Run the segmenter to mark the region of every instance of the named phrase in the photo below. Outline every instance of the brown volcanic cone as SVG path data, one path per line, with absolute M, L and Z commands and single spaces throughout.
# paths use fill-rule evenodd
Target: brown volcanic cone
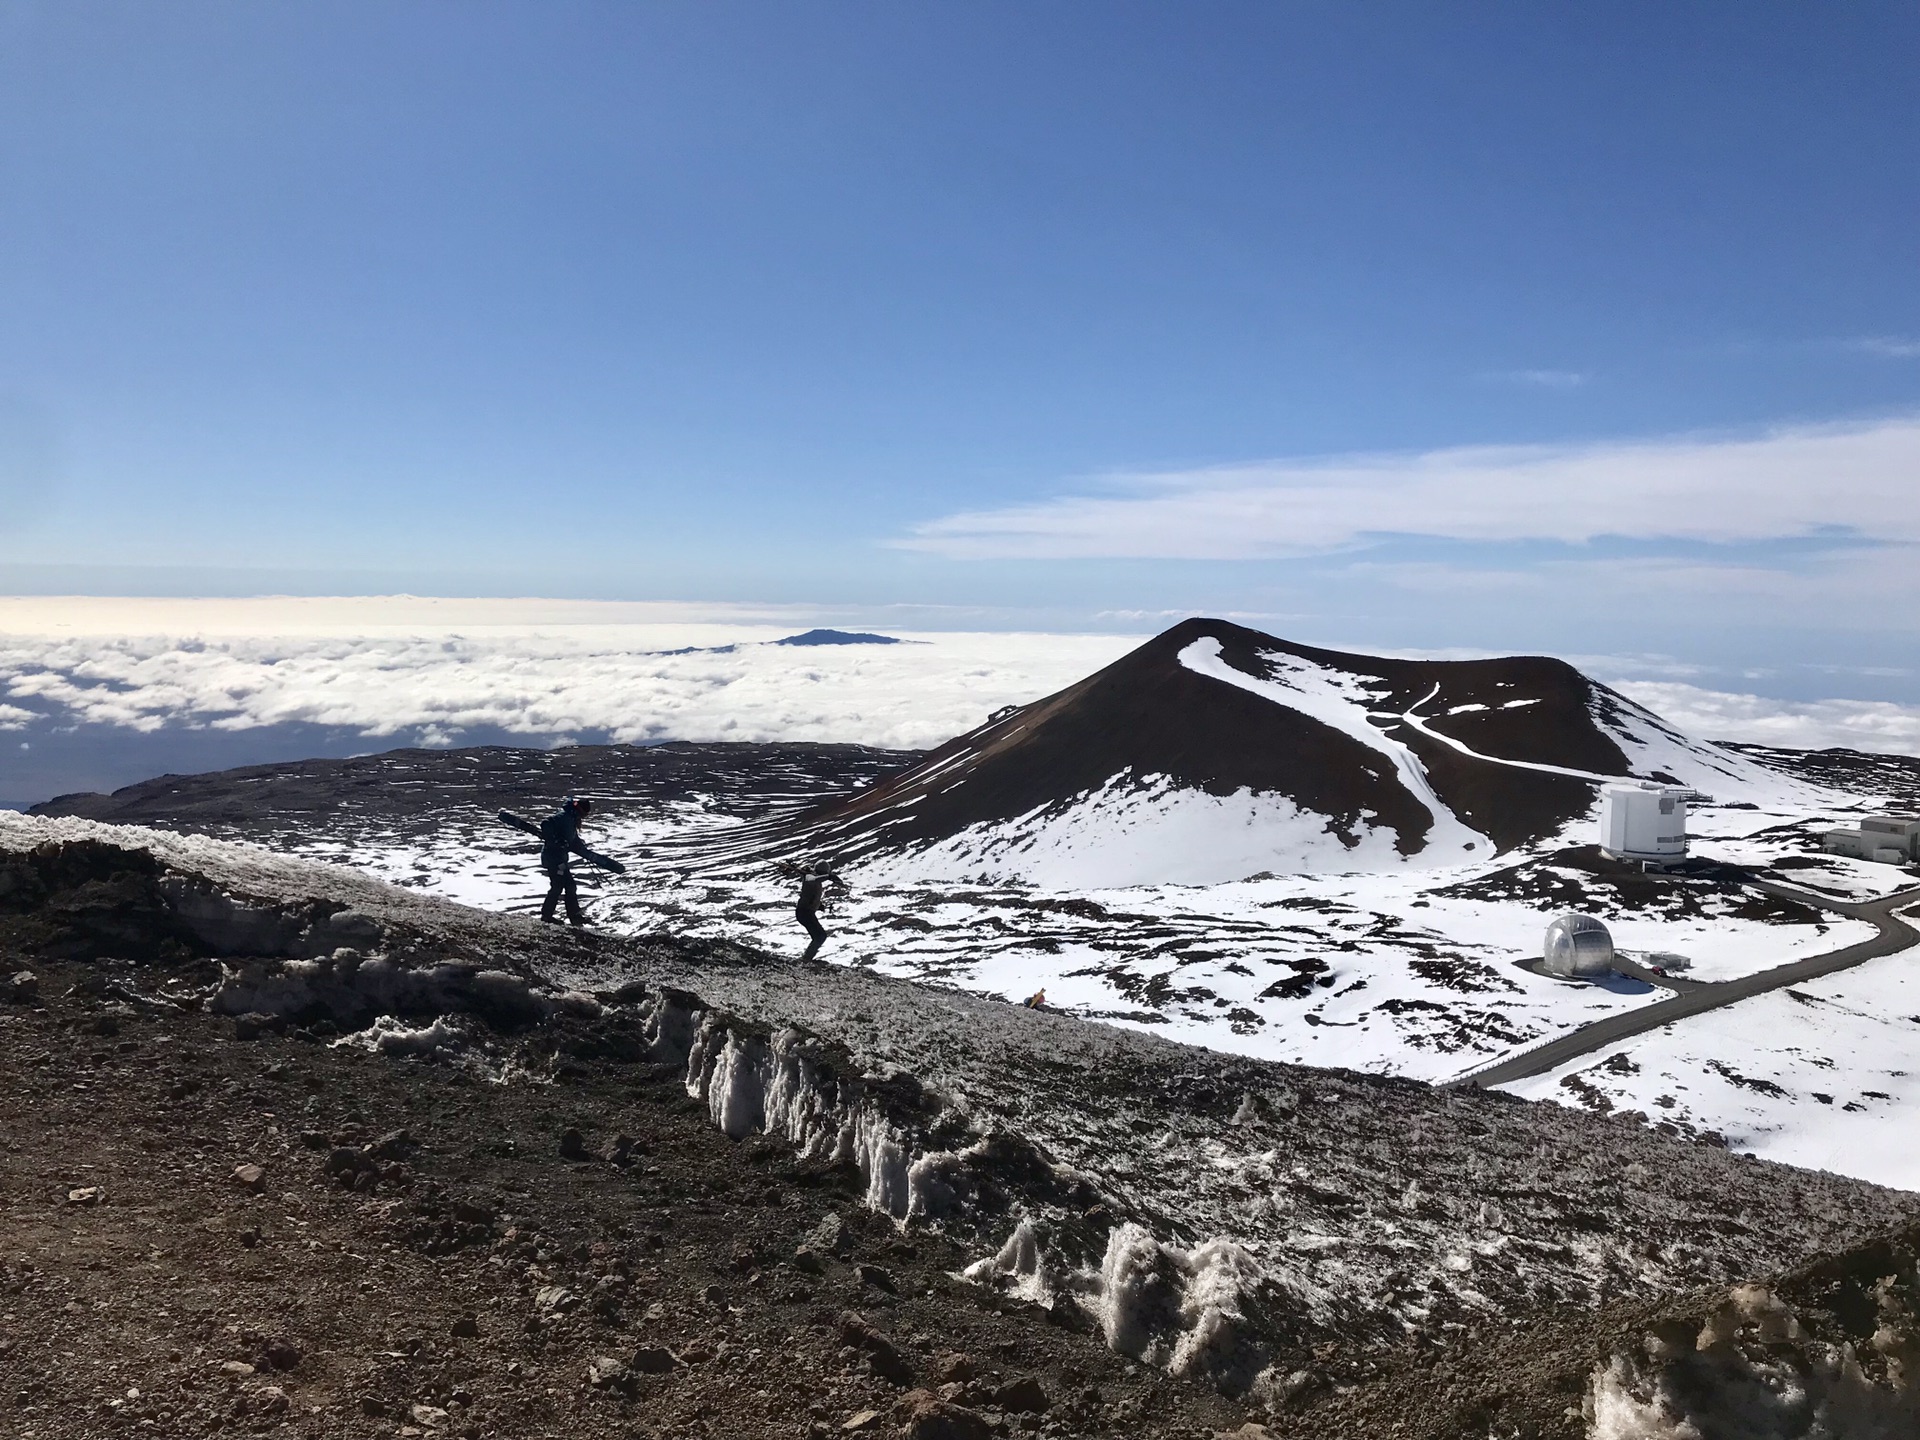
M 1409 748 L 1425 766 L 1436 794 L 1461 820 L 1505 849 L 1551 834 L 1592 806 L 1592 782 L 1494 763 L 1449 749 L 1396 717 L 1417 704 L 1423 721 L 1484 755 L 1625 777 L 1627 758 L 1593 719 L 1589 703 L 1598 687 L 1565 662 L 1540 656 L 1467 661 L 1397 660 L 1302 647 L 1225 621 L 1191 618 L 1066 690 L 1002 715 L 945 744 L 911 767 L 846 797 L 804 811 L 790 840 L 846 859 L 882 847 L 943 839 L 975 825 L 1008 821 L 1043 807 L 1063 804 L 1115 780 L 1164 776 L 1176 785 L 1222 796 L 1245 790 L 1276 795 L 1328 817 L 1328 830 L 1352 847 L 1362 826 L 1390 827 L 1402 855 L 1419 853 L 1433 824 L 1430 808 L 1406 787 L 1390 757 L 1302 711 L 1189 669 L 1178 656 L 1198 640 L 1215 639 L 1224 662 L 1258 681 L 1273 678 L 1267 653 L 1292 656 L 1354 676 L 1383 735 Z M 1468 703 L 1490 707 L 1454 716 L 1445 712 Z

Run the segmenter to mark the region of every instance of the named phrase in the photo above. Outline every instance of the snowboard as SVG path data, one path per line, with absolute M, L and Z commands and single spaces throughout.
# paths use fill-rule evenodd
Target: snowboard
M 538 824 L 513 812 L 504 809 L 497 812 L 497 819 L 507 825 L 544 841 Z M 625 874 L 625 866 L 617 860 L 589 850 L 583 856 L 592 864 L 611 873 Z

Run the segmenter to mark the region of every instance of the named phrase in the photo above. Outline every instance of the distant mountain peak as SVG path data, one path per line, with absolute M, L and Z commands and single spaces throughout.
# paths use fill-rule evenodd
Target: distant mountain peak
M 904 643 L 899 638 L 864 632 L 849 632 L 824 628 L 816 628 L 805 632 L 776 640 L 770 643 L 785 646 L 890 645 Z

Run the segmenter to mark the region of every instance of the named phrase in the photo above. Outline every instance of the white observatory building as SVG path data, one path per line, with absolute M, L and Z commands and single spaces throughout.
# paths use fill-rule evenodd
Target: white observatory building
M 1920 818 L 1900 815 L 1882 815 L 1863 818 L 1856 828 L 1837 828 L 1825 832 L 1822 848 L 1830 853 L 1879 862 L 1901 865 L 1920 859 Z
M 1546 933 L 1542 966 L 1548 974 L 1570 978 L 1600 978 L 1612 973 L 1615 961 L 1615 948 L 1609 931 L 1598 918 L 1570 913 L 1551 921 Z
M 1687 857 L 1687 801 L 1707 798 L 1688 788 L 1647 783 L 1606 786 L 1601 793 L 1601 850 L 1611 858 L 1671 865 Z

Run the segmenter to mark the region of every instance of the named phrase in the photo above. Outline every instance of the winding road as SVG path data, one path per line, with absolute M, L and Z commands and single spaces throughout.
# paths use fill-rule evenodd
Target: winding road
M 1920 932 L 1894 913 L 1920 897 L 1920 886 L 1868 901 L 1846 903 L 1790 886 L 1751 880 L 1757 889 L 1875 924 L 1878 933 L 1868 940 L 1727 982 L 1697 985 L 1653 1005 L 1603 1018 L 1560 1037 L 1444 1083 L 1443 1088 L 1487 1088 L 1538 1075 L 1624 1039 L 1798 983 L 1851 968 L 1866 961 L 1906 950 L 1920 941 Z

